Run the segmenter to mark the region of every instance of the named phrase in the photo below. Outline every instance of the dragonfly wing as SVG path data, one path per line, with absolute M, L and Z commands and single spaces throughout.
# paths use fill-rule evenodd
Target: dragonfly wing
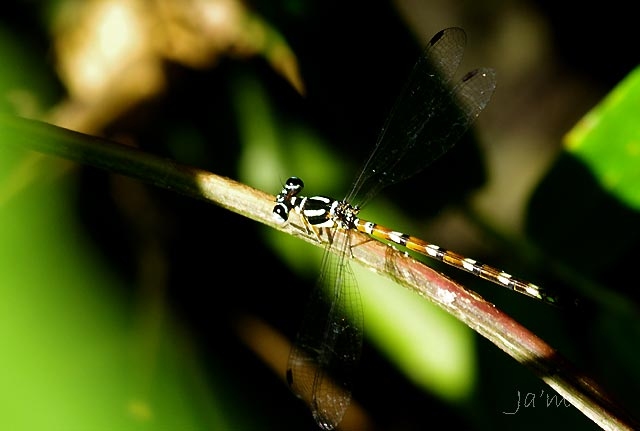
M 330 249 L 331 245 L 325 250 L 320 278 L 311 296 L 304 319 L 289 357 L 287 376 L 287 380 L 293 392 L 310 406 L 315 420 L 322 429 L 333 429 L 341 420 L 350 402 L 354 376 L 361 353 L 363 336 L 362 327 L 362 307 L 355 278 L 349 263 L 348 253 L 349 241 L 345 241 L 343 248 L 337 257 Z
M 398 98 L 380 134 L 376 145 L 352 187 L 352 191 L 345 200 L 360 207 L 383 188 L 415 175 L 449 150 L 469 127 L 488 103 L 495 88 L 495 73 L 489 69 L 479 69 L 466 75 L 458 84 L 452 84 L 452 79 L 459 67 L 466 42 L 465 32 L 459 28 L 448 28 L 435 35 L 425 49 L 411 73 L 406 86 Z

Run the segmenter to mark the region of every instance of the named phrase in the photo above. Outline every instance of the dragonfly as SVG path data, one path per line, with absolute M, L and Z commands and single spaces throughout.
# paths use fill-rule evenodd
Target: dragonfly
M 291 390 L 308 404 L 319 428 L 330 431 L 339 424 L 351 400 L 354 378 L 362 347 L 363 337 L 362 306 L 355 278 L 350 266 L 351 232 L 363 232 L 374 238 L 394 243 L 478 276 L 524 295 L 552 304 L 557 303 L 557 298 L 536 285 L 516 278 L 505 272 L 417 238 L 359 218 L 360 209 L 384 188 L 417 174 L 453 147 L 488 104 L 496 87 L 496 74 L 491 68 L 478 68 L 466 74 L 458 81 L 454 81 L 467 42 L 464 29 L 453 27 L 439 31 L 430 41 L 419 58 L 383 127 L 376 143 L 344 199 L 339 200 L 324 196 L 302 197 L 303 181 L 297 177 L 290 177 L 276 197 L 273 215 L 280 223 L 287 223 L 292 212 L 296 212 L 308 232 L 313 232 L 320 242 L 320 229 L 347 231 L 346 240 L 338 243 L 328 240 L 323 257 L 319 279 L 311 294 L 304 317 L 289 356 L 286 378 Z

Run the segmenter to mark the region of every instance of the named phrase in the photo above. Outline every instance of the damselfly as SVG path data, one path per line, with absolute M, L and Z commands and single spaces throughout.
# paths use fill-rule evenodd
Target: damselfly
M 287 222 L 291 211 L 297 212 L 308 229 L 316 231 L 321 228 L 363 232 L 373 237 L 394 243 L 471 273 L 522 294 L 550 303 L 556 303 L 556 297 L 533 284 L 515 278 L 507 273 L 414 237 L 358 218 L 358 214 L 363 205 L 383 188 L 418 173 L 452 147 L 487 105 L 495 89 L 496 83 L 494 70 L 482 67 L 466 74 L 459 82 L 451 84 L 462 58 L 467 36 L 461 28 L 449 28 L 439 32 L 432 38 L 412 71 L 407 84 L 393 108 L 374 148 L 352 186 L 350 193 L 342 201 L 322 196 L 304 197 L 300 195 L 304 185 L 298 177 L 289 178 L 275 200 L 274 215 L 282 223 Z M 329 249 L 335 245 L 330 242 L 325 250 L 320 278 L 312 294 L 304 319 L 289 357 L 287 380 L 293 392 L 309 404 L 317 424 L 323 429 L 333 429 L 340 421 L 350 402 L 354 371 L 360 356 L 362 344 L 362 310 L 356 282 L 349 265 L 350 242 L 348 234 L 336 258 Z

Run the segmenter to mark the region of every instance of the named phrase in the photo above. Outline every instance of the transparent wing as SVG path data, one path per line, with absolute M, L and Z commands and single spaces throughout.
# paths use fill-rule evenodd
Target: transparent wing
M 353 184 L 346 201 L 361 207 L 383 188 L 416 174 L 450 149 L 460 138 L 486 106 L 495 90 L 496 83 L 494 71 L 486 68 L 474 70 L 466 75 L 456 85 L 451 82 L 461 62 L 466 41 L 464 30 L 457 28 L 449 28 L 439 32 L 432 38 L 414 67 L 404 89 L 398 98 L 380 134 L 376 145 Z
M 324 254 L 320 278 L 311 295 L 302 324 L 290 353 L 287 372 L 287 381 L 293 392 L 308 404 L 318 425 L 323 429 L 329 430 L 334 428 L 341 420 L 350 402 L 353 379 L 362 350 L 362 307 L 356 281 L 351 269 L 348 256 L 350 246 L 348 241 L 343 241 L 338 257 L 330 251 L 331 245 L 327 247 Z

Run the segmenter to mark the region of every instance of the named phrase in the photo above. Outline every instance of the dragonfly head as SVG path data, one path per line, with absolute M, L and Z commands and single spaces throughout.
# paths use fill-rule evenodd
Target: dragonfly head
M 276 204 L 273 209 L 273 216 L 277 222 L 284 223 L 288 221 L 290 211 L 295 207 L 298 200 L 297 195 L 301 192 L 304 187 L 304 183 L 300 178 L 294 177 L 289 177 L 285 183 L 280 193 L 276 197 Z

